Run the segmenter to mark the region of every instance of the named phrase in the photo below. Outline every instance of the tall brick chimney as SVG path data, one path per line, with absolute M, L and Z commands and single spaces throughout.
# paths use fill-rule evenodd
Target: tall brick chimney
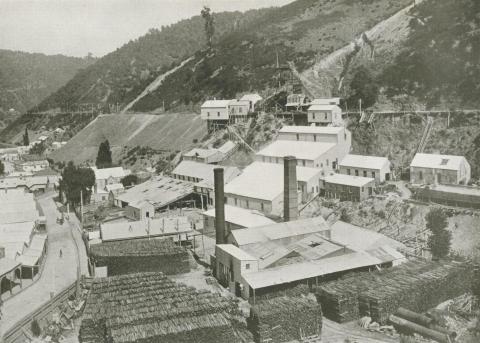
M 298 219 L 298 199 L 297 182 L 296 169 L 297 161 L 294 156 L 285 156 L 284 159 L 284 222 L 292 221 Z
M 226 237 L 227 233 L 225 227 L 225 210 L 224 181 L 224 172 L 223 168 L 214 168 L 214 182 L 215 204 L 215 218 L 216 240 L 216 244 L 226 244 Z

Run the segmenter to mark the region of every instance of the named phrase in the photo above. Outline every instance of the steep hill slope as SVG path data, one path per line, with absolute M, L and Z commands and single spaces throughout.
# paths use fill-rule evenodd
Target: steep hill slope
M 0 50 L 0 113 L 6 121 L 9 109 L 14 109 L 17 114 L 23 112 L 36 105 L 47 96 L 56 91 L 74 76 L 79 70 L 92 64 L 96 60 L 92 58 L 74 58 L 61 55 L 49 56 L 43 54 L 4 50 Z
M 39 107 L 42 110 L 57 108 L 70 109 L 79 103 L 85 102 L 114 105 L 118 104 L 125 105 L 131 101 L 157 77 L 167 71 L 198 50 L 205 46 L 204 20 L 199 16 L 195 16 L 190 19 L 181 21 L 158 30 L 153 28 L 145 35 L 128 43 L 102 58 L 98 62 L 79 73 L 64 87 L 41 103 Z M 242 27 L 262 14 L 264 10 L 253 10 L 245 13 L 235 12 L 227 12 L 215 14 L 215 39 L 221 37 L 227 32 Z
M 206 134 L 206 124 L 196 114 L 178 114 L 160 115 L 138 114 L 124 115 L 116 114 L 112 115 L 100 115 L 76 135 L 63 147 L 49 156 L 56 161 L 68 161 L 73 160 L 76 164 L 88 161 L 95 161 L 100 143 L 108 138 L 114 157 L 118 155 L 124 147 L 148 147 L 155 150 L 170 151 L 183 150 L 193 145 L 193 141 L 201 140 Z
M 298 0 L 288 5 L 270 10 L 243 30 L 233 32 L 218 43 L 213 51 L 198 51 L 193 60 L 177 71 L 168 76 L 160 87 L 135 104 L 133 110 L 148 111 L 160 107 L 164 101 L 168 109 L 191 103 L 196 104 L 208 97 L 215 97 L 231 98 L 242 92 L 252 90 L 268 92 L 276 88 L 281 80 L 276 79 L 277 70 L 276 65 L 277 55 L 281 64 L 291 63 L 301 71 L 320 59 L 347 44 L 359 34 L 372 27 L 378 22 L 389 17 L 409 4 L 409 0 L 392 1 L 386 0 Z

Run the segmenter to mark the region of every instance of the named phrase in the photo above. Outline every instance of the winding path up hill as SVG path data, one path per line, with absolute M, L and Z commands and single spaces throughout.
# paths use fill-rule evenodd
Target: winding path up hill
M 110 115 L 100 115 L 76 135 L 62 148 L 52 153 L 50 157 L 56 161 L 72 161 L 79 163 L 95 160 L 100 143 L 108 138 L 114 156 L 124 147 L 147 146 L 153 149 L 170 151 L 182 150 L 192 146 L 194 138 L 200 141 L 207 132 L 206 123 L 196 114 L 174 114 L 160 115 L 138 114 L 114 114 Z

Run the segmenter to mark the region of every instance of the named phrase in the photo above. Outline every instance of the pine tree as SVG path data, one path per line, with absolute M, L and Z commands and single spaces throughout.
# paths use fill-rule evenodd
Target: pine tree
M 27 127 L 25 128 L 25 132 L 23 136 L 23 144 L 24 146 L 28 146 L 30 144 L 29 139 L 29 137 Z
M 207 45 L 209 49 L 212 49 L 213 41 L 213 36 L 215 31 L 214 20 L 213 16 L 209 7 L 205 6 L 204 7 L 201 12 L 201 14 L 205 21 L 205 30 L 207 41 Z
M 112 166 L 112 155 L 110 147 L 109 142 L 110 141 L 106 140 L 100 144 L 96 160 L 96 164 L 97 168 L 101 169 L 104 168 L 108 168 Z
M 426 228 L 430 230 L 431 234 L 428 239 L 428 246 L 431 252 L 434 259 L 440 259 L 445 257 L 449 255 L 451 243 L 451 232 L 447 230 L 447 224 L 448 226 L 447 218 L 444 212 L 441 208 L 432 208 L 426 216 Z

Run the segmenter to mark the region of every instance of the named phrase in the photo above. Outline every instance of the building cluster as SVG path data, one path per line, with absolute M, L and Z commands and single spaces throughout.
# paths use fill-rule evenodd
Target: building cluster
M 44 216 L 40 215 L 37 204 L 32 193 L 26 193 L 22 190 L 0 189 L 0 294 L 8 291 L 12 292 L 15 287 L 22 286 L 22 279 L 32 279 L 38 272 L 46 251 L 46 244 L 47 236 L 44 232 L 45 230 L 46 220 Z
M 246 94 L 239 99 L 227 100 L 206 100 L 201 106 L 201 118 L 207 121 L 207 125 L 209 130 L 224 126 L 228 124 L 246 120 L 250 114 L 257 112 L 260 104 L 263 99 L 259 94 Z

